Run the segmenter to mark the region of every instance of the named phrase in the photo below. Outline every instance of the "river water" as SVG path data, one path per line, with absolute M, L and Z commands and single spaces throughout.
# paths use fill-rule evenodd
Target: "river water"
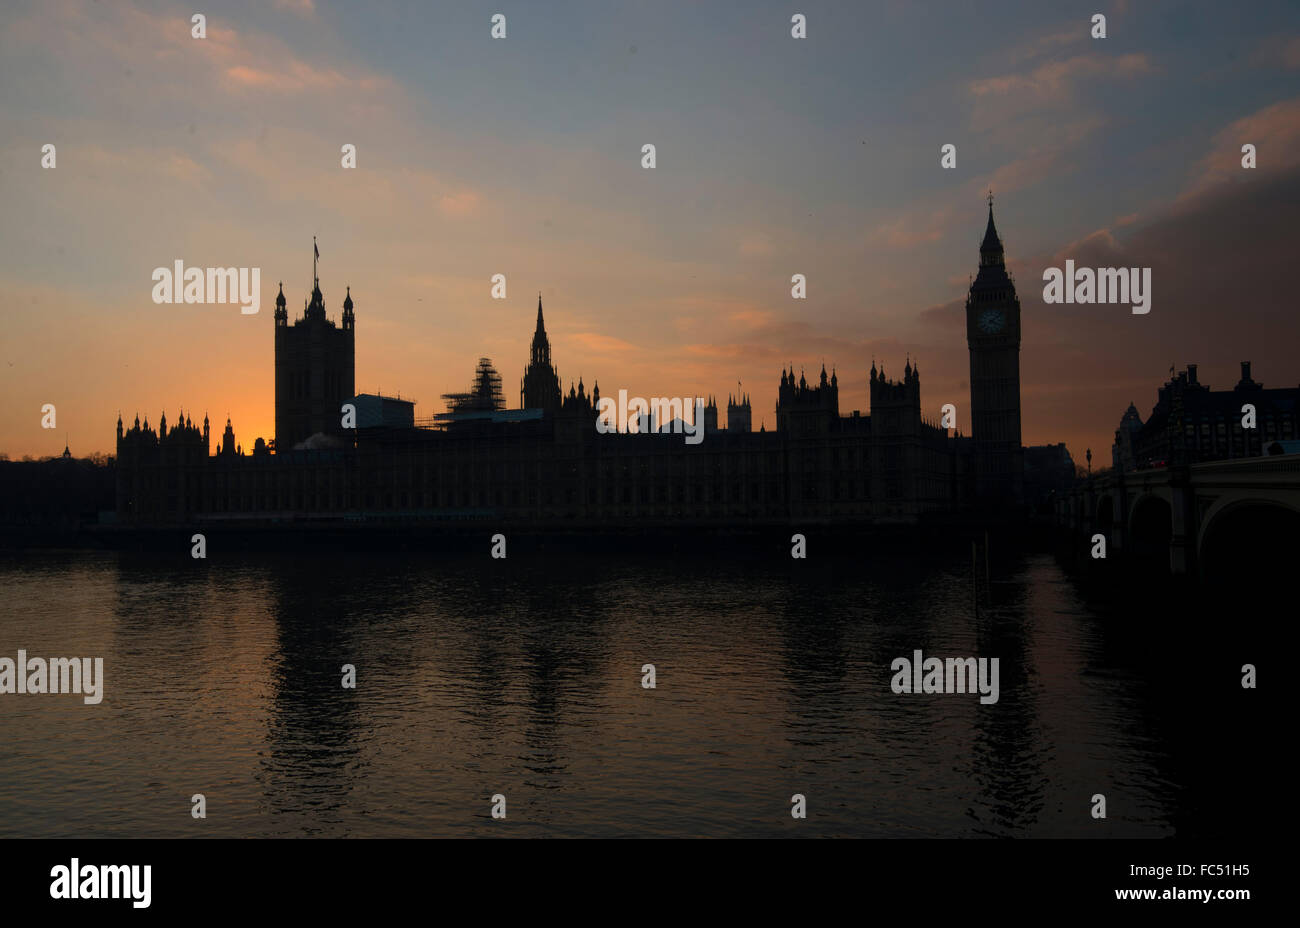
M 87 706 L 78 695 L 0 694 L 0 836 L 443 836 L 491 834 L 587 836 L 1164 836 L 1198 828 L 1196 761 L 1179 745 L 1144 648 L 1121 631 L 1133 616 L 1101 614 L 1049 554 L 1016 554 L 997 564 L 977 617 L 972 606 L 969 555 L 827 563 L 717 558 L 670 560 L 597 552 L 557 556 L 280 554 L 200 561 L 142 554 L 85 552 L 0 557 L 0 656 L 103 657 L 104 701 Z M 894 694 L 889 663 L 918 649 L 926 655 L 1000 658 L 1000 699 L 982 706 L 977 695 Z M 794 793 L 806 797 L 807 819 L 790 816 Z M 206 797 L 206 819 L 190 816 L 195 793 Z M 1107 796 L 1106 820 L 1091 815 L 1097 793 Z M 656 688 L 642 687 L 644 664 L 655 664 Z M 344 664 L 355 666 L 356 688 L 341 686 Z M 490 816 L 495 794 L 505 796 L 505 819 Z

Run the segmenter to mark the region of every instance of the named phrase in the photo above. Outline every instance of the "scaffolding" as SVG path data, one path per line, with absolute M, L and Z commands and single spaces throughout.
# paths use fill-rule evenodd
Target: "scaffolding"
M 478 362 L 474 379 L 468 392 L 444 394 L 442 398 L 446 403 L 449 413 L 453 415 L 465 413 L 498 411 L 506 408 L 502 386 L 502 378 L 493 366 L 490 358 L 481 357 Z

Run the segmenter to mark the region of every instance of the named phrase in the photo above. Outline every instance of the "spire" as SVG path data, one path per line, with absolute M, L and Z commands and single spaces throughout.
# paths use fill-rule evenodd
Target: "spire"
M 981 264 L 996 263 L 1003 264 L 1003 245 L 997 232 L 994 219 L 992 206 L 993 196 L 991 190 L 988 197 L 989 203 L 989 211 L 986 231 L 980 248 L 981 256 Z
M 541 292 L 539 290 L 537 313 L 537 318 L 536 333 L 545 335 L 543 315 L 542 298 Z
M 283 293 L 283 284 L 281 280 L 279 283 L 279 292 L 275 301 L 276 308 L 284 308 L 286 304 L 286 299 Z
M 350 296 L 350 285 L 347 288 L 347 294 L 343 306 L 346 311 L 351 311 L 353 308 L 353 302 Z

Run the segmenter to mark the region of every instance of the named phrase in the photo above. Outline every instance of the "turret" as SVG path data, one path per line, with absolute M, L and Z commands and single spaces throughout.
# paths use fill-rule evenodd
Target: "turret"
M 286 306 L 286 299 L 283 292 L 283 284 L 281 280 L 279 287 L 279 292 L 275 301 L 276 308 L 274 314 L 275 325 L 280 326 L 287 326 L 288 322 L 288 318 Z

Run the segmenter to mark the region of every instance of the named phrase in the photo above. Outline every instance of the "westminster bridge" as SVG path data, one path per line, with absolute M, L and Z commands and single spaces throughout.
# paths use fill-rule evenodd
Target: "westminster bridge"
M 1101 475 L 1081 480 L 1074 488 L 1053 498 L 1052 521 L 1091 551 L 1097 549 L 1097 535 L 1104 537 L 1106 557 L 1139 562 L 1158 571 L 1221 578 L 1236 574 L 1243 581 L 1261 569 L 1281 571 L 1272 581 L 1290 585 L 1300 564 L 1300 453 L 1246 458 Z

